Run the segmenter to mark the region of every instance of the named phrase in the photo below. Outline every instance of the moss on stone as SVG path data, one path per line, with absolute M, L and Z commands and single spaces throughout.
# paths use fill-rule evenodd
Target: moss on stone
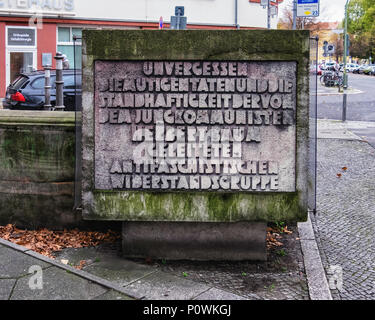
M 38 182 L 53 182 L 74 181 L 75 155 L 75 141 L 74 128 L 66 130 L 52 127 L 27 126 L 19 125 L 15 126 L 7 125 L 5 126 L 0 124 L 0 174 L 1 180 L 16 181 L 22 180 Z
M 261 194 L 251 193 L 224 193 L 202 192 L 198 193 L 184 192 L 164 193 L 123 191 L 125 192 L 99 191 L 94 191 L 94 210 L 90 215 L 89 219 L 104 220 L 157 221 L 192 221 L 229 222 L 254 220 L 259 221 L 295 221 L 304 220 L 307 215 L 306 211 L 300 207 L 298 193 L 265 193 Z

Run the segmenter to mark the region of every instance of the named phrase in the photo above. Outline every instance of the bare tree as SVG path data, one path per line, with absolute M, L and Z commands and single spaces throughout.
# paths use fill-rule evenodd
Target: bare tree
M 344 50 L 343 41 L 343 35 L 341 34 L 332 34 L 332 35 L 329 42 L 333 44 L 335 47 L 335 53 L 336 61 L 339 61 L 339 57 L 342 57 L 343 55 Z

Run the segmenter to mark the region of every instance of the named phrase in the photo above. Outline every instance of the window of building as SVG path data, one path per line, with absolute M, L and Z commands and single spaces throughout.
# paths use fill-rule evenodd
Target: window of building
M 81 40 L 77 40 L 74 47 L 73 36 L 82 37 L 82 28 L 72 27 L 58 27 L 58 33 L 57 37 L 58 41 L 57 46 L 57 51 L 62 53 L 66 55 L 69 62 L 69 68 L 72 69 L 76 68 L 77 69 L 81 69 L 82 65 L 81 48 Z

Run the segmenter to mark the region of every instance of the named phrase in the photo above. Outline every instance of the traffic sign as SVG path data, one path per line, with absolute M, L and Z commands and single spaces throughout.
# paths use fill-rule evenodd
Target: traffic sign
M 176 6 L 175 9 L 175 16 L 184 16 L 184 6 Z
M 319 16 L 319 0 L 297 0 L 297 16 L 300 17 L 315 17 Z
M 335 46 L 331 44 L 328 44 L 327 49 L 328 56 L 329 55 L 333 55 L 335 52 Z
M 176 6 L 175 9 L 175 16 L 171 16 L 170 27 L 170 29 L 183 30 L 187 29 L 186 28 L 187 22 L 187 17 L 183 16 L 184 14 L 184 7 L 182 6 Z

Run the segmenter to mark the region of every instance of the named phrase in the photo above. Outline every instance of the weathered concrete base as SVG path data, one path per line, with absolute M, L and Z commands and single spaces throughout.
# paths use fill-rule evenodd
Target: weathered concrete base
M 230 260 L 234 261 L 247 260 L 251 260 L 266 261 L 266 223 L 258 222 L 216 223 L 172 222 L 123 222 L 122 233 L 122 242 L 123 254 L 125 257 L 138 258 L 147 258 L 177 260 L 198 260 L 202 261 L 217 260 Z

